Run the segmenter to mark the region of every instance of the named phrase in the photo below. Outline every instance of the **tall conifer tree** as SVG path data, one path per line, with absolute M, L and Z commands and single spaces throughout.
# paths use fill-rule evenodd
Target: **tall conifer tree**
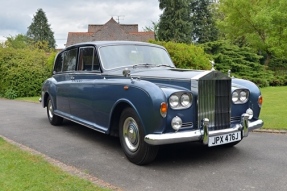
M 160 17 L 160 20 L 158 26 L 158 39 L 164 41 L 171 41 L 183 43 L 190 43 L 191 41 L 191 34 L 192 26 L 190 20 L 190 0 L 159 0 L 159 8 L 164 11 Z
M 51 29 L 49 23 L 48 25 L 48 20 L 45 13 L 42 9 L 38 9 L 36 13 L 36 15 L 34 15 L 33 20 L 30 26 L 28 27 L 27 36 L 33 40 L 35 42 L 39 42 L 47 41 L 48 43 L 49 48 L 55 48 L 56 45 L 54 37 L 54 33 Z
M 193 25 L 192 36 L 193 41 L 199 43 L 203 43 L 212 41 L 216 41 L 218 36 L 218 31 L 215 25 L 215 20 L 214 22 L 213 16 L 210 10 L 210 6 L 211 2 L 210 0 L 192 0 L 190 5 L 191 7 L 191 21 Z

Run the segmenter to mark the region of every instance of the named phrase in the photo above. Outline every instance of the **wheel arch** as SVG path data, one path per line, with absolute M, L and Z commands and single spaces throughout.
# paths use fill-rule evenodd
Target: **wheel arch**
M 129 107 L 133 108 L 137 114 L 139 114 L 138 113 L 135 107 L 132 103 L 127 100 L 121 100 L 117 102 L 113 108 L 112 111 L 110 119 L 109 134 L 112 136 L 118 136 L 119 132 L 119 125 L 120 117 L 124 109 L 125 109 Z
M 43 98 L 43 106 L 44 108 L 47 107 L 47 106 L 48 102 L 47 104 L 48 100 L 48 97 L 51 97 L 47 91 L 46 93 L 45 91 Z M 53 98 L 51 98 L 51 99 L 52 99 Z

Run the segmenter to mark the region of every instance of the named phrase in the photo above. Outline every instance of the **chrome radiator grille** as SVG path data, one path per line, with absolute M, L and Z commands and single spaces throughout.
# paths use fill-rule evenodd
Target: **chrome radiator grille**
M 231 112 L 231 79 L 225 77 L 217 78 L 217 73 L 212 73 L 214 74 L 207 76 L 209 77 L 204 77 L 198 81 L 198 124 L 200 129 L 204 118 L 209 118 L 209 130 L 218 130 L 223 129 L 230 128 Z

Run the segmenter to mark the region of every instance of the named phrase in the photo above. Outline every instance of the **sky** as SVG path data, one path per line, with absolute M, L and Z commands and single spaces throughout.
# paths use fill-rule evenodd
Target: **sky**
M 18 34 L 26 34 L 28 28 L 32 22 L 33 18 L 37 11 L 40 8 L 44 11 L 51 29 L 54 33 L 54 37 L 58 48 L 63 48 L 67 40 L 68 32 L 87 32 L 88 26 L 90 24 L 105 24 L 112 16 L 116 21 L 119 17 L 119 22 L 122 24 L 138 24 L 139 28 L 139 31 L 143 31 L 143 28 L 148 27 L 152 27 L 152 22 L 158 22 L 160 15 L 162 12 L 159 8 L 158 0 L 57 0 L 0 0 L 0 42 L 4 42 L 6 38 L 5 37 L 15 36 Z

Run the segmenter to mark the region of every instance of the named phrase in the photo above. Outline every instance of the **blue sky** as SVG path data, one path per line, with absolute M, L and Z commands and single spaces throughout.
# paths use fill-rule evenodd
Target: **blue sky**
M 75 0 L 57 0 L 59 1 L 51 0 L 4 0 L 6 1 L 1 0 L 0 3 L 1 8 L 0 15 L 0 42 L 5 41 L 5 37 L 14 36 L 18 34 L 26 34 L 27 28 L 31 23 L 37 9 L 42 8 L 45 13 L 54 35 L 57 44 L 57 48 L 63 48 L 67 38 L 68 32 L 86 32 L 87 30 L 88 24 L 104 24 L 113 16 L 116 20 L 120 15 L 120 23 L 125 24 L 138 24 L 140 32 L 146 26 L 152 26 L 152 22 L 158 22 L 159 17 L 162 12 L 159 8 L 158 0 L 81 0 L 83 1 Z

